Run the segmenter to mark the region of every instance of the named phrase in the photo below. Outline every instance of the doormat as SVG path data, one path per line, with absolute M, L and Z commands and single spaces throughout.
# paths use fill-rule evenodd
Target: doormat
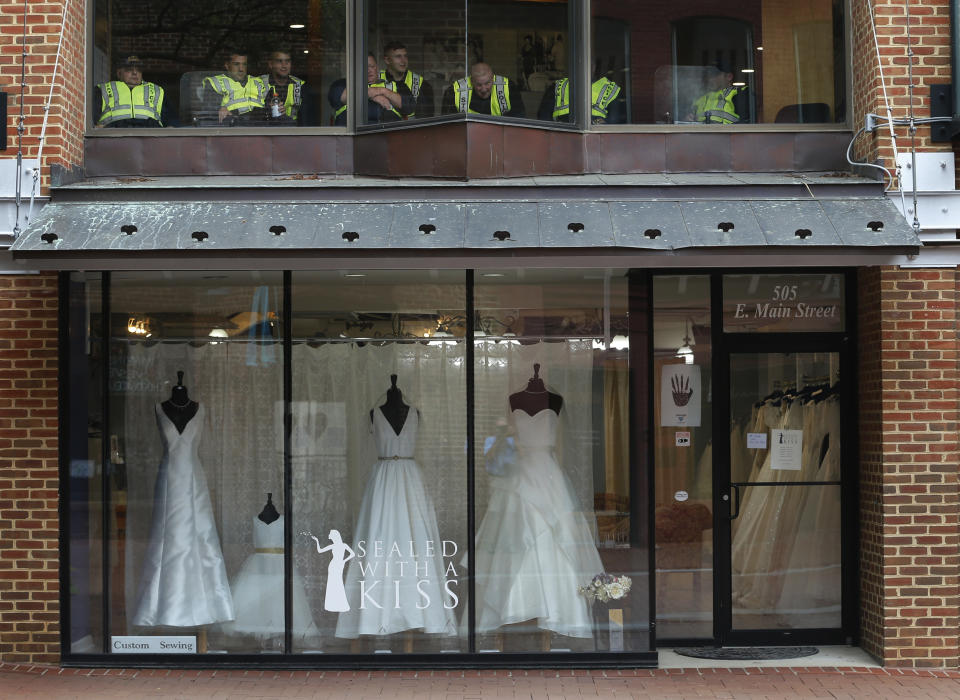
M 803 646 L 782 646 L 778 647 L 726 647 L 722 648 L 710 647 L 673 648 L 677 654 L 688 657 L 715 660 L 775 660 L 799 658 L 817 654 L 819 650 L 815 647 Z

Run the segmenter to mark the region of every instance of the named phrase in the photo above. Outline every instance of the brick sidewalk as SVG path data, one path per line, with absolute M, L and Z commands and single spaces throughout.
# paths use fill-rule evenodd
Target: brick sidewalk
M 960 699 L 960 671 L 835 668 L 662 669 L 658 670 L 575 670 L 388 671 L 258 671 L 73 669 L 0 664 L 0 697 L 4 700 L 47 698 L 198 698 L 258 700 L 270 698 L 337 699 L 341 698 L 407 700 L 475 700 L 510 698 L 549 700 L 592 698 L 668 698 L 672 699 L 811 698 L 853 699 L 906 698 L 910 700 Z

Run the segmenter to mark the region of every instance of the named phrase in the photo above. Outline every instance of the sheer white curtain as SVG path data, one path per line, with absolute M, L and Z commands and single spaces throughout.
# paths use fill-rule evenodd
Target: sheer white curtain
M 126 534 L 125 539 L 125 588 L 126 610 L 131 613 L 142 567 L 141 561 L 149 534 L 156 474 L 163 452 L 156 419 L 156 405 L 169 397 L 179 371 L 185 372 L 183 381 L 191 397 L 206 408 L 198 457 L 205 472 L 228 574 L 232 577 L 252 550 L 252 521 L 266 503 L 266 492 L 272 492 L 277 509 L 283 511 L 283 466 L 282 441 L 278 444 L 275 437 L 283 434 L 276 405 L 282 405 L 282 356 L 277 345 L 273 363 L 263 361 L 260 354 L 248 359 L 248 341 L 231 341 L 196 345 L 186 343 L 134 344 L 128 347 L 125 385 L 111 387 L 111 411 L 115 411 L 113 425 L 123 425 L 123 441 L 128 477 Z

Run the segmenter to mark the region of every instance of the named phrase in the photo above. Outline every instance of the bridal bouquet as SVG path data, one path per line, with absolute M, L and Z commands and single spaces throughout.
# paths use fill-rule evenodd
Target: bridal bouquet
M 605 602 L 622 599 L 629 593 L 632 582 L 628 576 L 616 576 L 606 573 L 599 573 L 587 585 L 578 587 L 578 592 L 590 600 Z

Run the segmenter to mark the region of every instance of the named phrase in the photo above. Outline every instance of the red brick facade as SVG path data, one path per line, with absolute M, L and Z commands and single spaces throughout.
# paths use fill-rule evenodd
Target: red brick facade
M 860 645 L 888 666 L 960 667 L 960 458 L 957 300 L 960 293 L 960 275 L 956 269 L 898 269 L 888 267 L 859 270 L 859 487 Z M 0 506 L 0 662 L 56 662 L 60 643 L 57 498 L 58 492 L 57 403 L 57 282 L 54 274 L 0 277 Z M 906 17 L 903 2 L 886 1 L 848 3 L 852 54 L 852 125 L 858 129 L 868 112 L 886 115 L 869 12 L 873 6 L 888 97 L 895 117 L 908 117 Z M 83 165 L 87 3 L 70 4 L 44 150 L 43 184 L 49 186 L 50 165 L 70 169 Z M 26 115 L 25 158 L 35 157 L 56 54 L 64 1 L 29 2 L 24 110 Z M 949 4 L 944 0 L 911 4 L 915 117 L 929 116 L 929 85 L 950 81 Z M 0 0 L 0 88 L 10 93 L 6 159 L 16 155 L 24 0 Z M 859 137 L 853 152 L 861 159 L 893 164 L 893 146 L 887 128 Z M 929 128 L 920 127 L 915 138 L 921 150 L 951 150 L 929 142 Z M 910 145 L 906 127 L 896 127 L 899 149 Z M 642 74 L 634 73 L 636 90 L 645 89 Z
M 0 277 L 0 659 L 7 662 L 55 662 L 59 650 L 58 484 L 57 403 L 58 343 L 57 278 L 52 274 Z

